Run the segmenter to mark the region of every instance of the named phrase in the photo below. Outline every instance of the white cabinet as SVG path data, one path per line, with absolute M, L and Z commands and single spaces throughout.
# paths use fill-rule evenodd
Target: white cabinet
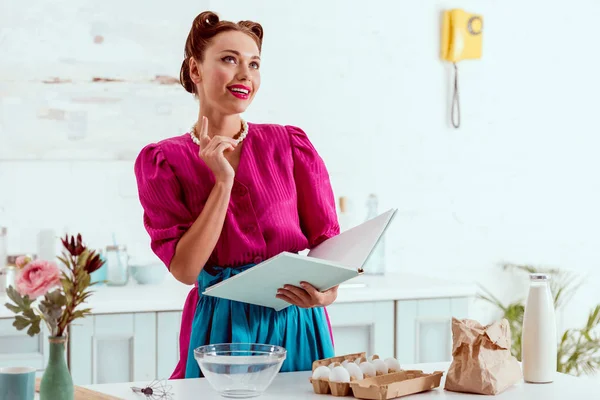
M 19 331 L 13 326 L 14 318 L 8 318 L 6 319 L 0 319 L 0 367 L 32 367 L 38 369 L 38 376 L 42 374 L 48 359 L 49 354 L 48 331 L 44 323 L 40 324 L 41 333 L 32 337 L 28 336 L 25 330 Z
M 79 385 L 137 381 L 150 381 L 156 378 L 156 361 L 157 357 L 156 344 L 156 313 L 131 313 L 129 314 L 112 314 L 91 316 L 83 319 L 82 324 L 71 326 L 70 367 L 73 378 L 75 384 Z
M 179 360 L 179 336 L 182 312 L 161 312 L 157 314 L 157 341 L 156 378 L 161 379 L 168 379 L 174 370 Z
M 137 381 L 150 382 L 155 379 L 169 379 L 179 359 L 179 334 L 182 311 L 165 311 L 93 315 L 76 321 L 70 328 L 67 355 L 71 373 L 75 384 L 80 385 Z M 402 364 L 451 361 L 451 317 L 468 318 L 469 297 L 454 298 L 374 301 L 335 303 L 327 308 L 333 332 L 336 356 L 363 351 L 370 355 L 377 354 L 383 358 L 395 356 Z M 42 334 L 30 337 L 24 332 L 17 331 L 12 325 L 13 318 L 0 319 L 0 366 L 34 366 L 42 373 L 47 363 L 48 349 L 47 330 L 44 325 Z
M 341 355 L 365 351 L 368 355 L 377 354 L 384 358 L 393 356 L 394 352 L 394 301 L 383 301 L 381 302 L 339 303 L 327 307 L 332 327 L 336 355 Z
M 453 316 L 460 319 L 468 317 L 468 310 L 469 298 L 447 298 L 443 299 L 432 299 L 401 301 L 397 301 L 396 314 L 396 357 L 403 363 L 421 363 L 451 361 L 452 342 L 451 321 Z

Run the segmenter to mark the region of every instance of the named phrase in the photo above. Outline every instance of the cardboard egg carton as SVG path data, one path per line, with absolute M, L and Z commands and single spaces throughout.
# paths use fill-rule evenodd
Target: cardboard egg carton
M 331 382 L 326 379 L 310 379 L 314 392 L 318 394 L 330 394 L 334 396 L 347 396 L 351 394 L 354 398 L 379 400 L 396 398 L 426 391 L 439 387 L 443 372 L 439 370 L 429 374 L 419 370 L 406 370 L 394 371 L 393 370 L 385 374 L 378 372 L 376 377 L 366 377 L 361 380 L 351 379 L 350 383 L 338 382 Z M 353 362 L 357 358 L 366 358 L 366 352 L 350 354 L 314 361 L 312 367 L 313 371 L 320 366 L 328 366 L 333 363 L 341 363 L 346 360 Z

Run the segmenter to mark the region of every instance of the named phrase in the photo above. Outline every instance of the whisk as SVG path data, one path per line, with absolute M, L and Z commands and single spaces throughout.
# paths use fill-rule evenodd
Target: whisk
M 166 380 L 153 380 L 150 384 L 143 387 L 131 387 L 132 391 L 136 393 L 143 394 L 147 399 L 156 400 L 170 400 L 172 397 L 172 393 L 170 393 L 172 386 L 168 385 Z

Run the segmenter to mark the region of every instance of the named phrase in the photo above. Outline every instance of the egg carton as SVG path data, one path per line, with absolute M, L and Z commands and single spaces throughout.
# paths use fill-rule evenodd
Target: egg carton
M 391 370 L 387 373 L 377 372 L 376 376 L 368 377 L 358 380 L 352 377 L 350 382 L 331 382 L 326 379 L 310 379 L 314 392 L 318 394 L 331 395 L 340 397 L 352 395 L 354 397 L 360 399 L 368 399 L 379 400 L 396 398 L 426 391 L 439 387 L 443 373 L 442 371 L 436 371 L 432 373 L 425 373 L 419 370 L 404 370 L 400 369 L 399 371 Z M 357 358 L 366 358 L 366 352 L 350 354 L 314 361 L 312 368 L 313 371 L 320 366 L 328 366 L 334 363 L 341 363 L 347 360 L 352 362 Z M 376 354 L 373 358 L 377 358 Z

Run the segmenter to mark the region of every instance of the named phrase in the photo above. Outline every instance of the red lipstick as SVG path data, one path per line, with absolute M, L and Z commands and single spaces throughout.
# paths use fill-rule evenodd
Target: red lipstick
M 232 95 L 233 95 L 238 98 L 243 99 L 248 99 L 250 95 L 251 91 L 251 88 L 247 86 L 238 84 L 236 84 L 228 87 L 228 89 Z

